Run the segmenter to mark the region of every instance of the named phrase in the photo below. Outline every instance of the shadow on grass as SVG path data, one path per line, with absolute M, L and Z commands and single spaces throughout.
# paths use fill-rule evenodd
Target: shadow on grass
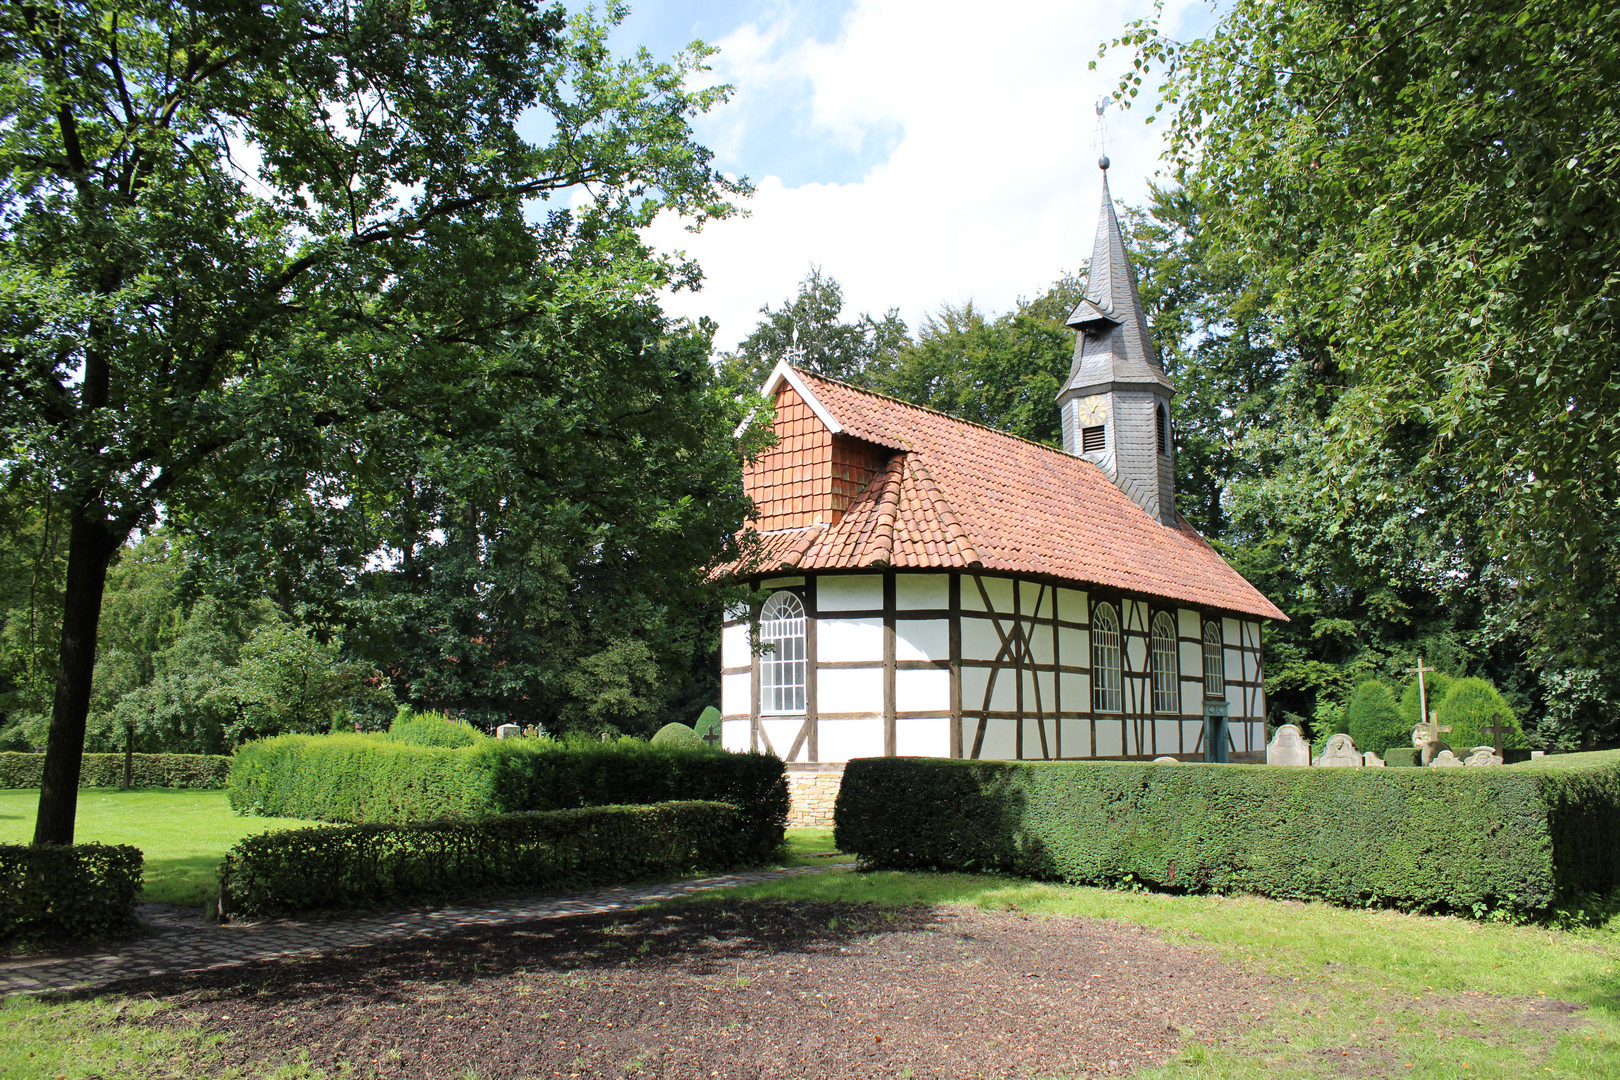
M 402 1000 L 402 987 L 496 979 L 527 972 L 576 973 L 656 965 L 694 978 L 734 972 L 739 959 L 785 954 L 834 953 L 872 935 L 915 932 L 933 924 L 926 909 L 888 909 L 867 905 L 735 901 L 705 905 L 675 914 L 661 908 L 539 920 L 496 927 L 475 927 L 435 937 L 398 940 L 342 950 L 329 955 L 265 961 L 186 974 L 129 980 L 96 989 L 51 996 L 59 1000 L 86 1000 L 110 994 L 167 997 L 200 991 L 212 1000 L 252 999 L 255 1004 L 297 1007 L 308 1001 L 329 1002 L 341 996 L 380 1003 Z

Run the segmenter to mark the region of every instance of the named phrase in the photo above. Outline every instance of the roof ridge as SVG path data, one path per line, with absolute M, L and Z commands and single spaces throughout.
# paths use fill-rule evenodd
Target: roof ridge
M 939 520 L 951 549 L 961 558 L 966 566 L 982 565 L 982 561 L 960 517 L 945 495 L 943 489 L 920 458 L 914 457 L 906 462 L 912 472 L 919 490 L 927 496 L 935 514 Z
M 857 393 L 892 402 L 899 405 L 927 413 L 1001 437 L 1056 454 L 1067 460 L 1087 461 L 1056 447 L 923 405 L 802 369 L 794 368 L 802 376 L 806 376 L 817 381 L 831 384 Z

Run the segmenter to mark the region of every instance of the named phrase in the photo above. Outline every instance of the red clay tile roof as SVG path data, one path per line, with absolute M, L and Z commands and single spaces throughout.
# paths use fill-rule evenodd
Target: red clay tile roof
M 1198 606 L 1286 621 L 1285 615 L 1228 565 L 1183 518 L 1173 530 L 1152 519 L 1089 461 L 940 413 L 800 371 L 794 371 L 824 409 L 834 417 L 846 435 L 893 450 L 886 463 L 835 522 L 760 534 L 755 558 L 747 560 L 753 572 L 871 568 L 973 568 L 1052 577 L 1171 599 Z

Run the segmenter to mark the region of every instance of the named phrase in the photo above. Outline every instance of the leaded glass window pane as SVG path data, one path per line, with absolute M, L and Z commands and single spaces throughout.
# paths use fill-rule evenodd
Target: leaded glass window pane
M 1094 609 L 1091 623 L 1093 704 L 1095 711 L 1121 712 L 1123 707 L 1121 664 L 1121 641 L 1118 617 L 1110 604 L 1100 604 Z
M 794 593 L 784 591 L 774 593 L 765 604 L 760 617 L 760 641 L 764 647 L 760 658 L 761 686 L 761 713 L 801 713 L 806 708 L 806 618 L 802 603 Z
M 1180 712 L 1179 676 L 1177 650 L 1177 636 L 1175 622 L 1167 612 L 1159 612 L 1154 619 L 1152 629 L 1152 645 L 1151 664 L 1154 712 L 1158 714 L 1176 714 Z
M 1224 662 L 1221 627 L 1217 621 L 1205 622 L 1203 641 L 1205 697 L 1223 697 L 1225 693 L 1224 680 Z

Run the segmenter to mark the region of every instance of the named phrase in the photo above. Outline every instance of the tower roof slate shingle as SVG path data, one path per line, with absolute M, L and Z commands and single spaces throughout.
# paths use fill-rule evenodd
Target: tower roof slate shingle
M 1042 445 L 783 365 L 767 385 L 767 396 L 786 381 L 810 397 L 815 413 L 832 418 L 845 435 L 891 450 L 886 463 L 835 522 L 760 534 L 751 557 L 732 571 L 760 573 L 890 567 L 902 569 L 978 569 L 1044 576 L 1170 599 L 1192 605 L 1286 621 L 1284 614 L 1227 564 L 1182 517 L 1173 529 L 1152 519 L 1090 462 Z
M 1164 374 L 1149 331 L 1135 277 L 1103 169 L 1103 196 L 1093 254 L 1089 265 L 1086 292 L 1069 317 L 1067 325 L 1080 331 L 1071 372 L 1059 396 L 1120 383 L 1150 383 L 1174 391 Z

